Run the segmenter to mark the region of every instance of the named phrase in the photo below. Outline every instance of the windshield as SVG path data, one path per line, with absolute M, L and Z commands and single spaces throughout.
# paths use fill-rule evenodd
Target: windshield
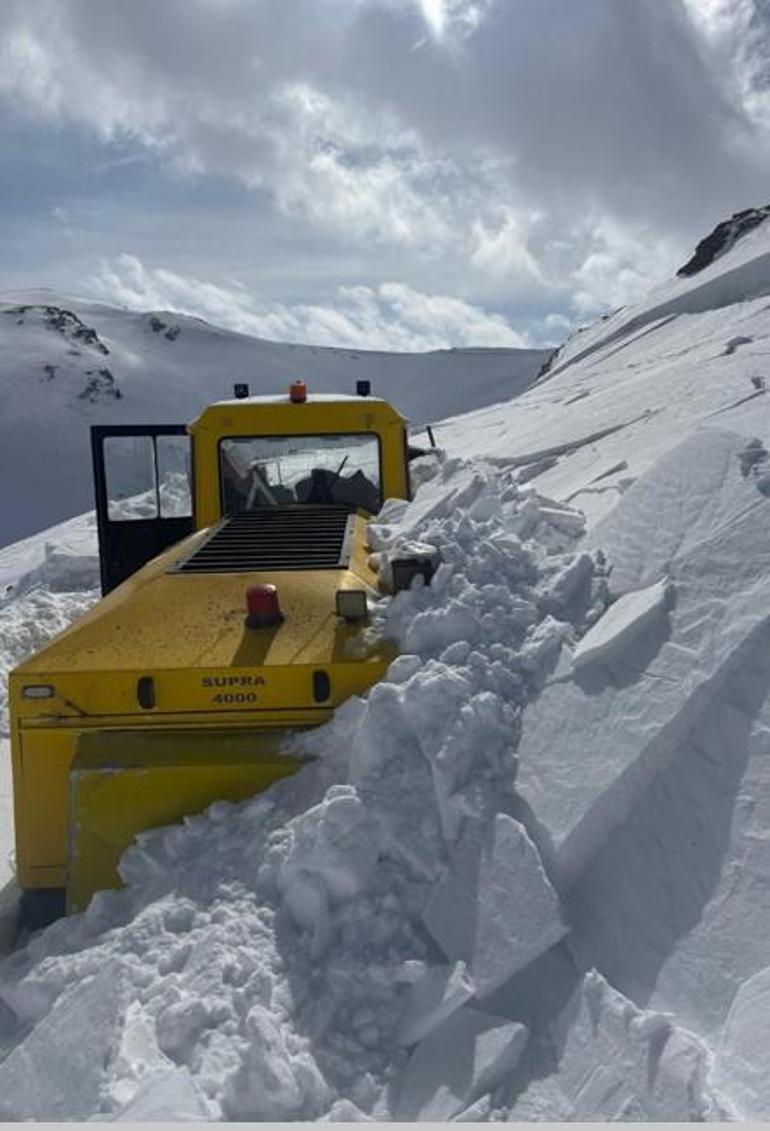
M 223 439 L 220 444 L 220 468 L 224 514 L 234 514 L 259 508 L 297 503 L 314 504 L 343 504 L 375 513 L 381 506 L 379 444 L 376 434 L 359 434 L 316 436 L 242 437 Z

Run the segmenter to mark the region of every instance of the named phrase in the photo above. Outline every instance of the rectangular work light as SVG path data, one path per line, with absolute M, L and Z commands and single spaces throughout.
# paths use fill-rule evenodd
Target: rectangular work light
M 337 590 L 336 595 L 336 614 L 347 621 L 354 622 L 366 619 L 368 612 L 366 591 L 357 589 Z

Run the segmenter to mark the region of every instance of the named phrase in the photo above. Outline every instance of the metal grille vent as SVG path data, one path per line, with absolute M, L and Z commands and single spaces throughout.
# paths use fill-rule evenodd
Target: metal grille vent
M 344 568 L 349 562 L 349 531 L 354 518 L 346 506 L 298 505 L 277 508 L 267 507 L 240 514 L 224 520 L 190 556 L 176 566 L 176 571 L 192 573 Z

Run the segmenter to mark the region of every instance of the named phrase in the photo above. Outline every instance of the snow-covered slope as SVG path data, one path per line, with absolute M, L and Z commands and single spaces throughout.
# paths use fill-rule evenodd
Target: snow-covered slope
M 549 351 L 496 349 L 442 351 L 422 354 L 393 354 L 274 343 L 223 330 L 191 317 L 161 312 L 139 314 L 38 291 L 15 296 L 0 295 L 0 478 L 15 488 L 0 493 L 0 546 L 42 529 L 92 505 L 88 425 L 95 423 L 183 423 L 194 418 L 206 403 L 232 395 L 233 382 L 248 382 L 253 394 L 275 393 L 300 376 L 316 391 L 353 392 L 357 378 L 370 379 L 375 393 L 389 398 L 416 425 L 512 397 L 532 382 Z
M 421 484 L 414 504 L 389 503 L 372 532 L 381 564 L 406 541 L 435 545 L 444 559 L 432 585 L 383 602 L 374 617 L 399 639 L 402 652 L 383 683 L 303 741 L 321 760 L 260 798 L 240 806 L 217 805 L 183 827 L 146 834 L 123 860 L 124 892 L 97 896 L 86 914 L 56 925 L 0 966 L 1 1114 L 9 1118 L 220 1118 L 666 1120 L 770 1118 L 768 990 L 770 758 L 770 412 L 763 374 L 770 324 L 770 222 L 764 222 L 690 278 L 676 280 L 568 342 L 544 378 L 514 401 L 449 419 L 436 429 L 446 453 L 414 465 Z M 31 599 L 63 610 L 92 599 L 93 553 L 85 520 L 10 550 L 0 565 L 13 589 L 0 609 L 0 641 L 16 641 Z M 64 1033 L 83 1037 L 64 1057 Z M 69 590 L 56 594 L 51 579 L 67 576 Z
M 518 465 L 540 472 L 537 485 L 557 497 L 575 502 L 594 522 L 617 502 L 629 485 L 702 422 L 731 428 L 735 421 L 765 418 L 764 380 L 770 373 L 770 230 L 767 221 L 735 244 L 731 250 L 695 276 L 660 285 L 642 302 L 624 309 L 573 336 L 557 354 L 547 374 L 505 410 L 492 406 L 444 423 L 437 434 L 450 449 L 460 443 L 467 454 L 486 455 L 507 466 Z

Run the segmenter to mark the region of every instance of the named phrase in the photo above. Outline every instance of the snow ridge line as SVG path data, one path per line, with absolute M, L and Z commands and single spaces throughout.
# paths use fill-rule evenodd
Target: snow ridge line
M 683 315 L 699 314 L 764 296 L 770 293 L 770 252 L 698 284 L 684 288 L 682 292 L 641 312 L 604 337 L 551 367 L 541 382 L 561 374 L 574 364 L 583 361 L 624 338 L 622 349 L 636 340 L 628 337 L 652 322 L 659 323 L 649 329 L 658 329 L 664 322 Z
M 571 454 L 606 437 L 621 431 L 637 423 L 648 420 L 653 416 L 662 411 L 661 409 L 647 409 L 636 417 L 594 432 L 577 440 L 519 456 L 506 457 L 494 456 L 487 457 L 486 462 L 496 467 L 507 468 L 514 468 L 524 466 L 554 457 Z

